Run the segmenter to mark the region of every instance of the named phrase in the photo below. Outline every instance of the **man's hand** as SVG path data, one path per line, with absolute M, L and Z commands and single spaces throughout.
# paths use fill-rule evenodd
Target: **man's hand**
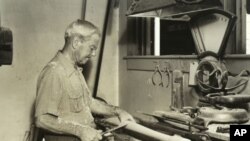
M 102 139 L 102 133 L 101 135 L 102 131 L 101 130 L 97 130 L 93 128 L 90 128 L 86 129 L 83 133 L 82 131 L 81 138 L 80 136 L 81 141 L 98 141 Z
M 123 110 L 119 109 L 117 112 L 119 120 L 121 121 L 119 122 L 131 121 L 135 122 L 134 118 L 131 116 L 133 115 L 131 115 L 127 112 Z

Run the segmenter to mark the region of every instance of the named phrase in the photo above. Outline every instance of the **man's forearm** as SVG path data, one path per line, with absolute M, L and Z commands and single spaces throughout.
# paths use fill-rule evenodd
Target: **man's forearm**
M 118 115 L 117 111 L 119 110 L 117 110 L 118 108 L 114 106 L 107 104 L 98 100 L 94 99 L 90 107 L 92 112 L 95 114 L 98 114 L 106 116 L 116 116 Z
M 120 120 L 121 121 L 125 121 L 127 120 L 134 121 L 133 117 L 127 112 L 124 110 L 118 107 L 107 104 L 94 99 L 91 106 L 91 110 L 93 113 L 102 115 L 107 116 L 117 116 Z
M 52 115 L 46 114 L 44 115 L 42 115 L 37 118 L 36 119 L 36 126 L 37 126 L 44 129 L 54 132 L 54 133 L 63 134 L 73 135 L 79 138 L 81 138 L 83 132 L 86 132 L 90 127 L 79 124 L 75 122 L 70 121 L 66 121 L 62 119 L 56 117 Z

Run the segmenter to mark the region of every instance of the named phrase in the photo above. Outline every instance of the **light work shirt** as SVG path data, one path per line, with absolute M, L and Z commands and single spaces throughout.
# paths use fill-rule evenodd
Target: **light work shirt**
M 37 91 L 36 106 L 35 117 L 45 114 L 50 114 L 58 117 L 68 121 L 73 121 L 80 124 L 95 127 L 94 119 L 91 113 L 90 106 L 93 100 L 90 92 L 87 86 L 85 79 L 82 74 L 82 69 L 76 66 L 59 51 L 55 57 L 48 63 L 42 71 L 39 77 L 37 85 Z

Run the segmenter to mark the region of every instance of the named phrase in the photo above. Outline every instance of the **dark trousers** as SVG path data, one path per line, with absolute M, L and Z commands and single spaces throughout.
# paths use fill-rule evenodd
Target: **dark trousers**
M 81 140 L 77 138 L 72 136 L 65 136 L 61 135 L 61 136 L 48 135 L 44 135 L 45 141 L 79 141 Z M 105 138 L 101 141 L 114 141 L 114 138 L 112 137 L 108 137 L 110 138 Z

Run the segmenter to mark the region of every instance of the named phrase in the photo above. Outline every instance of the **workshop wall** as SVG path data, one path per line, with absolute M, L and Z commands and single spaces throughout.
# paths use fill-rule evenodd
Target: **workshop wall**
M 68 24 L 74 20 L 82 17 L 82 0 L 12 0 L 0 0 L 1 25 L 9 28 L 13 31 L 14 53 L 13 64 L 10 66 L 0 66 L 0 105 L 1 109 L 0 124 L 0 140 L 7 141 L 22 141 L 27 130 L 28 132 L 31 121 L 33 104 L 35 99 L 36 83 L 37 78 L 41 70 L 48 61 L 54 56 L 57 51 L 63 47 L 64 41 L 63 37 L 65 28 Z M 118 81 L 116 69 L 112 68 L 118 64 L 111 61 L 117 57 L 117 52 L 115 44 L 116 42 L 109 41 L 105 44 L 109 47 L 109 51 L 105 52 L 105 56 L 110 56 L 104 59 L 104 66 L 106 61 L 112 64 L 109 69 L 103 69 L 102 74 L 107 76 L 102 77 L 101 83 L 104 81 L 104 79 L 109 78 L 109 85 L 107 92 L 111 93 L 110 100 L 106 101 L 112 101 L 117 90 L 115 82 Z M 98 27 L 102 28 L 103 18 L 101 15 L 104 14 L 103 10 L 103 6 L 107 1 L 92 0 L 88 2 L 86 19 L 96 23 Z M 107 93 L 101 84 L 101 93 Z M 110 53 L 108 52 L 114 48 L 114 50 Z M 109 95 L 105 97 L 109 100 Z M 110 74 L 112 70 L 113 74 L 111 76 Z
M 139 112 L 153 113 L 155 111 L 169 111 L 171 106 L 175 107 L 188 106 L 194 106 L 197 104 L 198 96 L 196 92 L 193 88 L 188 86 L 189 84 L 189 79 L 192 79 L 189 74 L 190 70 L 190 64 L 198 61 L 194 56 L 176 56 L 171 56 L 165 57 L 155 57 L 147 58 L 139 57 L 136 59 L 127 57 L 127 91 L 126 95 L 121 95 L 122 100 L 120 104 L 136 116 L 140 117 L 143 115 Z M 159 65 L 159 70 L 161 70 L 161 73 L 157 71 L 156 65 Z M 172 99 L 174 94 L 175 99 L 172 104 L 171 99 Z M 165 68 L 169 70 L 169 73 L 165 72 Z M 179 100 L 182 96 L 183 100 Z M 159 64 L 154 63 L 158 62 Z
M 109 103 L 114 105 L 118 105 L 119 104 L 118 100 L 119 94 L 119 80 L 118 73 L 119 75 L 118 67 L 118 63 L 119 63 L 118 59 L 119 55 L 118 56 L 119 46 L 118 47 L 119 39 L 119 35 L 118 37 L 119 31 L 119 0 L 114 0 L 114 2 L 111 7 L 108 21 L 108 25 L 107 29 L 103 55 L 99 81 L 97 96 L 102 98 L 108 102 Z M 88 6 L 86 10 L 88 11 L 86 14 L 86 19 L 93 22 L 94 24 L 95 22 L 99 28 L 100 26 L 101 32 L 103 27 L 106 9 L 107 4 L 107 0 L 103 0 L 101 1 L 97 0 L 91 1 L 93 0 L 89 1 L 86 2 Z M 90 79 L 88 79 L 88 82 L 90 89 L 93 88 L 94 84 L 93 79 L 96 74 L 95 74 L 97 63 L 98 55 L 94 58 L 92 58 L 92 66 L 89 74 L 88 75 Z M 103 7 L 98 9 L 101 12 L 98 12 L 99 17 L 97 19 L 96 16 L 97 12 L 95 11 L 97 7 Z
M 189 71 L 190 67 L 190 63 L 198 61 L 195 56 L 191 56 L 192 59 L 190 60 L 190 56 L 186 58 L 182 56 L 175 55 L 171 56 L 159 56 L 155 57 L 151 56 L 130 56 L 126 54 L 128 48 L 131 48 L 135 50 L 138 49 L 129 39 L 134 36 L 131 34 L 135 33 L 131 31 L 132 28 L 128 25 L 131 25 L 123 13 L 126 13 L 126 2 L 121 0 L 120 9 L 120 24 L 119 28 L 120 34 L 120 50 L 119 48 L 120 56 L 120 63 L 119 78 L 120 88 L 119 86 L 120 94 L 120 106 L 133 114 L 137 116 L 142 116 L 138 111 L 151 113 L 156 110 L 168 110 L 171 103 L 171 94 L 175 92 L 172 89 L 174 81 L 172 71 L 177 70 L 183 71 L 184 88 L 182 88 L 184 92 L 184 106 L 195 106 L 198 101 L 198 96 L 197 92 L 193 86 L 189 86 L 189 79 L 194 77 L 190 77 Z M 230 72 L 237 74 L 242 70 L 245 69 L 249 70 L 249 62 L 250 57 L 242 54 L 243 55 L 229 55 L 226 58 L 226 65 Z M 155 67 L 157 62 L 160 62 L 161 66 L 163 70 L 165 63 L 169 64 L 169 68 L 171 73 L 170 78 L 170 83 L 169 87 L 166 87 L 166 84 L 162 86 L 156 85 L 155 87 L 152 83 L 152 76 L 154 76 Z M 248 94 L 250 90 L 250 86 L 249 82 L 245 88 L 241 87 L 235 90 L 235 93 L 242 89 L 241 93 Z M 231 53 L 234 45 L 232 39 L 228 44 L 228 49 L 227 53 Z M 229 86 L 235 85 L 237 79 L 230 77 Z M 224 9 L 231 8 L 228 6 L 229 4 L 232 8 L 232 4 L 228 2 Z M 163 77 L 163 83 L 166 83 L 168 80 Z M 230 38 L 234 38 L 233 32 Z M 133 0 L 128 0 L 128 5 L 131 1 Z M 121 58 L 127 56 L 125 60 Z

